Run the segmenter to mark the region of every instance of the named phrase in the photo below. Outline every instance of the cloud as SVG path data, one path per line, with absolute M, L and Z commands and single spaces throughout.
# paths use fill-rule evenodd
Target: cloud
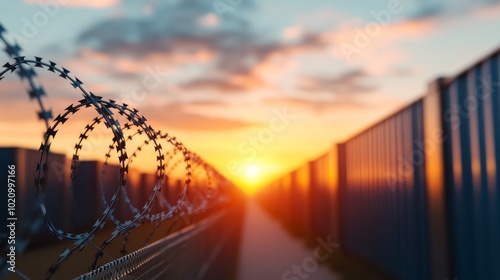
M 149 107 L 147 111 L 147 118 L 151 123 L 155 123 L 168 129 L 198 132 L 207 131 L 225 131 L 245 128 L 257 125 L 258 124 L 249 123 L 244 121 L 233 119 L 223 118 L 215 116 L 209 116 L 190 112 L 181 104 L 172 104 L 167 106 L 157 107 Z M 216 104 L 213 102 L 208 102 L 203 104 L 197 103 L 192 104 L 205 105 L 209 104 L 211 106 Z
M 99 9 L 108 8 L 116 5 L 121 2 L 119 1 L 121 0 L 57 0 L 56 2 L 60 5 L 65 7 L 76 8 L 88 8 Z M 24 0 L 25 3 L 38 5 L 42 2 L 38 0 Z
M 199 22 L 201 24 L 205 26 L 212 27 L 216 27 L 219 23 L 219 19 L 215 13 L 210 13 L 200 19 Z
M 350 18 L 334 27 L 321 33 L 322 39 L 330 45 L 331 54 L 336 58 L 355 68 L 361 68 L 368 73 L 374 75 L 386 75 L 391 74 L 391 70 L 399 66 L 409 56 L 402 45 L 409 42 L 413 43 L 425 40 L 432 34 L 445 27 L 448 22 L 457 20 L 466 15 L 482 16 L 487 15 L 489 11 L 497 9 L 500 5 L 500 0 L 480 0 L 476 1 L 454 0 L 439 0 L 435 1 L 421 1 L 405 5 L 405 15 L 391 17 L 389 23 L 379 24 L 376 18 Z
M 412 69 L 405 67 L 396 67 L 392 69 L 391 69 L 390 73 L 392 76 L 401 77 L 407 77 L 417 73 L 418 72 L 417 69 Z
M 333 110 L 342 109 L 349 111 L 354 110 L 360 110 L 358 109 L 369 107 L 369 105 L 358 102 L 350 101 L 328 100 L 329 101 L 321 100 L 315 100 L 302 98 L 292 97 L 283 97 L 279 98 L 274 98 L 266 100 L 265 103 L 274 106 L 280 106 L 293 107 L 308 110 L 314 112 L 329 110 Z
M 410 14 L 409 19 L 420 19 L 418 20 L 427 19 L 432 19 L 447 18 L 461 16 L 467 14 L 473 13 L 479 10 L 488 9 L 496 5 L 500 4 L 500 0 L 478 0 L 474 1 L 458 0 L 438 0 L 436 1 L 429 1 L 419 2 L 419 5 L 415 11 Z
M 293 94 L 280 96 L 266 99 L 263 103 L 275 106 L 290 106 L 313 112 L 317 112 L 321 113 L 334 110 L 336 111 L 340 110 L 344 112 L 364 110 L 377 106 L 376 90 L 380 87 L 366 82 L 371 76 L 362 70 L 358 69 L 349 71 L 337 76 L 305 76 L 300 78 L 297 87 L 297 92 Z
M 290 40 L 298 38 L 300 38 L 301 35 L 302 37 L 303 32 L 302 28 L 298 26 L 290 26 L 284 29 L 283 28 L 282 35 L 283 39 Z
M 272 40 L 267 39 L 259 32 L 254 31 L 249 21 L 242 17 L 232 17 L 224 15 L 224 24 L 218 24 L 214 12 L 214 8 L 210 1 L 185 0 L 178 1 L 173 4 L 163 4 L 155 9 L 155 13 L 145 18 L 113 18 L 98 23 L 84 31 L 78 36 L 77 43 L 96 52 L 113 56 L 126 56 L 134 60 L 146 61 L 154 53 L 163 55 L 157 62 L 177 64 L 187 63 L 197 54 L 208 54 L 204 56 L 210 61 L 210 65 L 201 73 L 184 82 L 184 87 L 191 89 L 202 89 L 213 88 L 226 92 L 230 91 L 243 92 L 267 86 L 261 74 L 256 70 L 277 54 L 289 56 L 306 51 L 326 47 L 319 34 L 304 34 L 292 42 L 280 42 L 279 38 Z M 252 1 L 244 1 L 249 8 L 254 7 Z M 177 57 L 184 57 L 185 61 L 178 61 Z M 246 9 L 243 4 L 237 9 Z
M 299 85 L 299 89 L 309 92 L 317 93 L 318 92 L 328 92 L 334 95 L 352 95 L 350 94 L 368 93 L 372 92 L 378 88 L 372 85 L 367 85 L 362 81 L 369 77 L 366 73 L 360 70 L 354 70 L 343 74 L 337 77 L 305 77 L 301 85 Z
M 345 21 L 330 25 L 329 29 L 313 30 L 308 28 L 306 23 L 312 20 L 287 26 L 275 39 L 254 30 L 252 23 L 243 16 L 234 17 L 229 11 L 222 24 L 217 17 L 211 1 L 184 0 L 166 3 L 154 4 L 154 12 L 147 17 L 120 17 L 112 18 L 96 23 L 79 34 L 77 41 L 85 49 L 111 58 L 110 72 L 115 73 L 114 77 L 125 78 L 135 75 L 140 79 L 145 66 L 153 62 L 186 72 L 185 66 L 190 65 L 197 69 L 187 75 L 183 74 L 183 80 L 173 82 L 179 85 L 179 90 L 198 92 L 203 92 L 208 95 L 214 92 L 229 93 L 246 93 L 260 89 L 275 90 L 280 78 L 280 68 L 284 63 L 275 63 L 276 57 L 282 57 L 280 61 L 292 62 L 295 57 L 310 53 L 327 51 L 338 62 L 372 75 L 388 75 L 401 64 L 408 55 L 400 46 L 402 42 L 423 40 L 436 28 L 436 21 L 428 18 L 432 14 L 440 14 L 444 8 L 438 8 L 438 4 L 430 5 L 429 11 L 424 12 L 424 7 L 420 16 L 393 22 L 387 25 L 381 25 L 381 33 L 370 39 L 369 43 L 352 56 L 352 61 L 347 61 L 339 46 L 343 43 L 353 44 L 359 30 L 364 28 L 364 21 L 349 18 Z M 361 92 L 373 91 L 376 87 L 362 83 L 360 73 L 350 73 L 341 79 L 329 77 L 302 77 L 297 84 L 301 90 L 309 92 L 320 91 L 335 91 L 338 95 L 348 91 Z M 243 2 L 237 9 L 256 9 L 252 0 Z M 298 72 L 296 68 L 281 72 Z
M 199 78 L 182 84 L 179 86 L 183 89 L 188 90 L 215 90 L 219 92 L 227 93 L 242 92 L 247 92 L 248 90 L 247 86 L 243 84 L 239 84 L 234 82 L 235 81 L 230 81 L 226 79 L 212 78 Z
M 97 23 L 80 34 L 77 42 L 90 46 L 99 51 L 110 53 L 125 53 L 140 58 L 152 52 L 169 52 L 184 46 L 187 52 L 197 48 L 210 49 L 229 48 L 243 40 L 247 41 L 251 36 L 248 29 L 248 23 L 243 19 L 231 17 L 225 17 L 224 25 L 220 28 L 215 29 L 209 25 L 199 23 L 215 23 L 214 8 L 210 1 L 184 0 L 159 5 L 155 7 L 155 13 L 148 17 L 125 17 L 111 18 Z M 250 3 L 250 0 L 243 3 Z
M 387 25 L 376 24 L 371 25 L 362 21 L 354 21 L 349 24 L 343 25 L 336 29 L 323 33 L 324 40 L 328 41 L 332 45 L 330 53 L 336 58 L 342 60 L 350 66 L 363 69 L 366 72 L 373 75 L 385 75 L 389 73 L 392 68 L 403 62 L 408 55 L 401 46 L 402 43 L 409 42 L 417 42 L 423 40 L 438 28 L 438 24 L 433 20 L 414 19 L 394 22 Z M 370 25 L 375 32 L 369 33 L 366 31 Z

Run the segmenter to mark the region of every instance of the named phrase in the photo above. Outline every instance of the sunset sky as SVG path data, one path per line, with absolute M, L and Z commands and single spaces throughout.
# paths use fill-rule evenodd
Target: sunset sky
M 438 76 L 453 74 L 500 46 L 500 1 L 488 0 L 464 1 L 451 0 L 403 1 L 338 1 L 188 0 L 168 1 L 96 0 L 26 0 L 6 3 L 0 10 L 0 22 L 19 42 L 26 56 L 41 56 L 64 66 L 85 83 L 86 88 L 98 95 L 127 103 L 139 109 L 153 127 L 177 136 L 182 142 L 251 193 L 282 174 L 323 153 L 335 143 L 342 140 L 426 92 L 427 84 Z M 15 77 L 9 77 L 0 83 L 0 144 L 39 148 L 43 123 L 36 120 L 36 104 L 29 101 L 23 84 Z M 48 94 L 47 102 L 55 115 L 80 98 L 80 94 L 58 77 L 39 71 L 41 80 Z M 52 148 L 70 154 L 76 138 L 63 138 L 59 145 Z M 82 118 L 80 126 L 75 120 L 75 131 L 89 120 Z M 145 157 L 140 164 L 146 170 L 149 164 Z M 88 158 L 102 158 L 100 153 L 89 154 Z M 8 59 L 5 54 L 0 54 L 5 63 Z

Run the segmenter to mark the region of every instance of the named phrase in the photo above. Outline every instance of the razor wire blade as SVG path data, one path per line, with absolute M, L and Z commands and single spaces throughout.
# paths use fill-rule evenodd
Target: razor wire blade
M 83 82 L 76 77 L 72 76 L 70 71 L 52 61 L 40 57 L 28 58 L 20 54 L 21 48 L 17 43 L 11 44 L 5 36 L 5 30 L 0 24 L 0 39 L 5 45 L 4 51 L 14 60 L 4 64 L 0 74 L 0 82 L 9 74 L 15 73 L 29 85 L 28 96 L 36 101 L 39 108 L 36 116 L 44 122 L 46 129 L 39 150 L 40 157 L 35 170 L 34 192 L 36 199 L 35 207 L 39 214 L 26 223 L 34 226 L 24 228 L 22 236 L 17 237 L 21 245 L 18 254 L 22 254 L 31 238 L 41 230 L 37 219 L 41 220 L 50 233 L 60 240 L 69 240 L 74 244 L 62 251 L 59 257 L 47 271 L 46 278 L 50 278 L 75 252 L 89 246 L 94 247 L 96 251 L 94 259 L 89 269 L 95 269 L 98 265 L 98 260 L 107 255 L 104 250 L 119 237 L 123 237 L 120 253 L 123 257 L 127 252 L 126 247 L 132 230 L 148 224 L 153 224 L 144 243 L 146 246 L 155 232 L 166 221 L 170 219 L 175 220 L 170 227 L 180 220 L 189 223 L 190 217 L 204 213 L 231 198 L 227 190 L 234 186 L 214 168 L 197 155 L 190 151 L 174 137 L 166 133 L 154 129 L 138 111 L 127 104 L 104 98 L 86 90 L 83 86 Z M 109 142 L 108 150 L 104 157 L 99 184 L 100 200 L 103 210 L 93 223 L 89 224 L 87 229 L 76 232 L 61 228 L 51 218 L 47 210 L 46 199 L 47 182 L 50 176 L 48 170 L 51 147 L 58 132 L 66 123 L 78 113 L 90 109 L 99 115 L 84 126 L 75 143 L 70 166 L 71 197 L 75 196 L 73 183 L 79 168 L 81 152 L 96 127 L 104 125 L 113 137 Z M 140 153 L 150 146 L 154 149 L 156 166 L 154 184 L 148 188 L 149 196 L 141 206 L 136 204 L 127 189 L 127 182 L 130 166 Z M 35 80 L 37 76 L 35 69 L 48 71 L 66 81 L 81 93 L 83 99 L 71 104 L 54 118 L 51 111 L 45 103 L 46 90 Z M 164 180 L 172 172 L 181 165 L 185 165 L 182 189 L 173 203 L 161 192 Z M 108 168 L 110 159 L 113 155 L 119 160 L 118 185 L 110 195 L 105 195 L 109 188 L 103 180 Z M 114 229 L 100 245 L 93 242 L 95 236 L 104 229 L 107 224 Z M 127 150 L 127 143 L 142 137 L 142 142 L 131 154 Z M 114 215 L 119 204 L 127 207 L 129 216 L 125 218 Z M 6 259 L 3 259 L 0 268 L 6 268 Z M 127 119 L 124 125 L 119 118 Z

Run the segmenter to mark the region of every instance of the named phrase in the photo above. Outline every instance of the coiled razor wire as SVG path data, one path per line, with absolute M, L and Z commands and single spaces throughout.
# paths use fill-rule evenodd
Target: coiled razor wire
M 41 111 L 37 112 L 38 118 L 44 121 L 46 127 L 48 127 L 50 119 L 52 119 L 52 114 L 51 110 L 47 109 L 44 103 L 42 98 L 46 95 L 44 88 L 36 83 L 34 79 L 37 75 L 33 68 L 25 65 L 20 65 L 17 73 L 21 80 L 26 80 L 29 86 L 28 92 L 30 99 L 36 99 Z M 8 56 L 12 57 L 10 58 L 20 57 L 21 48 L 16 41 L 12 45 L 5 36 L 6 30 L 0 23 L 0 41 L 2 41 L 5 46 L 4 50 Z
M 189 222 L 191 216 L 201 214 L 230 199 L 230 192 L 224 192 L 234 186 L 211 166 L 205 162 L 197 155 L 186 149 L 182 143 L 167 133 L 156 131 L 147 123 L 147 119 L 136 110 L 123 103 L 104 99 L 84 89 L 82 81 L 70 75 L 70 71 L 54 62 L 38 57 L 30 59 L 20 55 L 21 49 L 17 43 L 10 44 L 4 36 L 5 30 L 0 24 L 0 39 L 6 46 L 5 51 L 14 61 L 5 63 L 0 74 L 0 82 L 6 75 L 16 72 L 22 80 L 26 80 L 30 88 L 28 92 L 30 99 L 36 99 L 39 106 L 38 118 L 44 121 L 46 128 L 39 150 L 40 158 L 36 168 L 35 185 L 34 192 L 36 199 L 35 205 L 44 224 L 54 236 L 61 240 L 69 240 L 73 242 L 72 246 L 62 251 L 59 257 L 47 271 L 46 278 L 50 278 L 77 250 L 82 250 L 89 245 L 96 248 L 96 254 L 89 269 L 96 269 L 98 260 L 105 255 L 104 251 L 117 237 L 122 237 L 121 256 L 125 255 L 128 238 L 131 231 L 147 223 L 154 225 L 144 243 L 146 246 L 160 225 L 170 218 L 174 218 L 174 222 L 168 227 L 166 234 L 170 232 L 174 224 L 181 220 Z M 104 210 L 90 227 L 81 232 L 71 232 L 58 227 L 52 220 L 46 208 L 45 199 L 48 176 L 48 162 L 51 146 L 58 132 L 70 118 L 79 112 L 91 108 L 99 115 L 84 127 L 76 142 L 71 160 L 71 197 L 75 197 L 73 184 L 80 161 L 80 152 L 85 145 L 87 139 L 97 126 L 103 124 L 113 135 L 101 170 L 100 193 Z M 133 160 L 149 145 L 154 146 L 156 166 L 154 184 L 148 189 L 150 193 L 144 205 L 134 205 L 127 192 L 127 176 Z M 75 89 L 79 90 L 83 98 L 76 103 L 71 104 L 54 118 L 42 99 L 47 94 L 42 86 L 35 82 L 36 68 L 48 71 L 67 81 Z M 173 202 L 168 200 L 161 191 L 165 176 L 181 165 L 185 165 L 184 181 L 180 196 Z M 105 194 L 105 185 L 103 179 L 112 151 L 116 151 L 119 164 L 119 183 L 109 199 Z M 101 232 L 109 219 L 114 225 L 114 229 L 101 245 L 97 245 L 92 242 L 97 232 Z M 120 201 L 126 204 L 131 213 L 124 221 L 117 218 L 113 213 Z M 126 148 L 127 142 L 137 137 L 145 137 L 143 143 L 136 148 L 129 158 Z M 39 228 L 31 227 L 25 235 L 36 235 Z M 126 122 L 123 126 L 116 117 L 126 118 Z M 22 247 L 17 253 L 22 254 L 26 246 Z M 23 242 L 27 244 L 30 238 L 24 238 Z
M 97 279 L 158 279 L 158 275 L 162 275 L 166 279 L 202 279 L 210 263 L 214 258 L 226 244 L 229 236 L 235 229 L 234 225 L 225 225 L 230 223 L 230 217 L 228 209 L 215 214 L 208 218 L 194 225 L 191 225 L 168 237 L 161 239 L 130 254 L 108 263 L 77 278 L 78 280 Z M 190 267 L 186 267 L 182 259 L 177 256 L 187 253 L 192 254 L 201 254 L 206 256 L 206 262 L 195 261 Z M 218 240 L 206 243 L 205 240 L 216 235 Z M 176 251 L 176 255 L 171 253 Z

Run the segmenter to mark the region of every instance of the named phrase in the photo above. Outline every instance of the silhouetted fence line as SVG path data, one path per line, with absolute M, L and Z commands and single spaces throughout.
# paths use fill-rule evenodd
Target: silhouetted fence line
M 500 138 L 500 48 L 457 75 L 447 78 L 440 78 L 430 84 L 428 94 L 334 147 L 325 155 L 304 165 L 273 183 L 260 194 L 261 203 L 293 232 L 307 238 L 331 235 L 344 251 L 365 260 L 398 279 L 482 279 L 500 279 Z
M 14 60 L 4 64 L 0 74 L 0 81 L 12 73 L 17 73 L 21 79 L 27 81 L 29 98 L 36 100 L 39 107 L 38 118 L 44 121 L 46 128 L 38 151 L 15 148 L 1 150 L 5 164 L 19 168 L 20 186 L 17 190 L 18 204 L 23 216 L 16 229 L 16 254 L 19 259 L 32 240 L 52 235 L 66 244 L 72 244 L 63 250 L 48 270 L 45 277 L 50 279 L 74 255 L 83 250 L 94 250 L 94 256 L 88 265 L 94 275 L 104 273 L 115 278 L 130 277 L 127 271 L 136 271 L 145 265 L 150 265 L 150 269 L 139 275 L 147 279 L 154 273 L 171 273 L 171 269 L 158 270 L 153 267 L 166 265 L 167 259 L 159 260 L 157 253 L 175 255 L 170 249 L 179 247 L 165 247 L 172 239 L 180 240 L 179 246 L 198 241 L 217 245 L 219 236 L 213 233 L 213 239 L 208 240 L 198 237 L 201 232 L 226 232 L 221 225 L 224 221 L 231 234 L 238 234 L 238 219 L 228 219 L 224 209 L 232 209 L 241 214 L 241 193 L 213 167 L 183 145 L 176 137 L 153 128 L 139 111 L 125 104 L 93 94 L 85 89 L 82 82 L 68 70 L 52 61 L 37 57 L 29 58 L 20 55 L 21 48 L 16 44 L 10 44 L 5 37 L 5 30 L 0 24 L 0 39 L 6 46 L 5 51 Z M 69 105 L 54 118 L 44 102 L 45 90 L 35 80 L 36 75 L 35 69 L 51 73 L 64 80 L 81 94 L 83 98 Z M 83 127 L 75 142 L 73 153 L 69 159 L 64 155 L 51 152 L 57 135 L 76 115 L 89 110 L 97 116 Z M 104 129 L 103 136 L 111 136 L 104 145 L 110 145 L 102 161 L 82 161 L 80 157 L 84 149 L 92 146 L 88 137 L 101 132 L 98 128 Z M 154 153 L 149 161 L 156 162 L 155 172 L 151 174 L 140 173 L 132 168 L 132 164 L 139 154 L 148 149 Z M 183 254 L 185 263 L 197 266 L 208 263 L 200 258 L 194 249 Z M 135 242 L 142 237 L 144 248 L 131 254 L 130 245 L 132 238 Z M 9 265 L 6 254 L 2 254 L 1 273 L 7 273 Z M 2 242 L 2 252 L 12 250 L 7 242 Z M 26 187 L 25 178 L 33 179 L 33 188 Z M 185 226 L 189 226 L 173 237 L 167 235 Z M 8 220 L 7 211 L 1 211 L 2 222 Z M 110 158 L 117 158 L 118 164 L 111 164 Z M 213 248 L 208 246 L 203 252 L 208 254 Z M 22 277 L 28 275 L 18 269 L 17 273 Z M 147 232 L 146 236 L 140 236 L 135 232 Z M 6 193 L 2 193 L 1 199 L 7 201 Z M 8 232 L 5 224 L 0 230 Z M 197 278 L 181 278 L 186 279 L 203 279 L 203 275 Z M 163 240 L 148 246 L 157 239 Z M 119 268 L 119 272 L 110 272 Z M 162 278 L 165 274 L 157 274 Z

